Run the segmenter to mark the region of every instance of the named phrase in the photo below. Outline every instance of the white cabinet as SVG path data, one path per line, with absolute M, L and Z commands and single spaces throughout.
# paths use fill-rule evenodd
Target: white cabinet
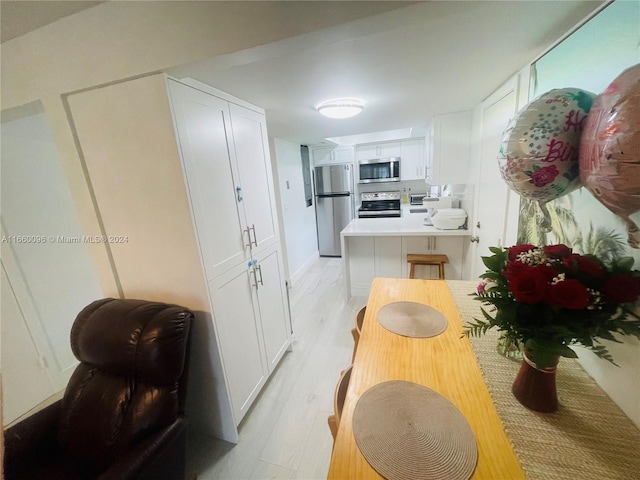
M 251 268 L 244 261 L 210 283 L 210 292 L 224 369 L 236 424 L 240 422 L 267 379 L 268 373 L 264 351 L 264 344 L 254 308 Z
M 252 248 L 259 249 L 272 244 L 278 240 L 277 215 L 274 200 L 274 191 L 265 118 L 264 114 L 231 103 L 230 108 L 232 130 L 239 177 L 235 184 L 236 188 L 242 199 L 240 212 L 244 212 L 246 230 L 246 237 Z
M 236 188 L 240 189 L 240 175 L 235 157 L 235 142 L 228 142 L 226 131 L 231 133 L 231 122 L 228 102 L 177 82 L 170 81 L 170 92 L 176 127 L 194 216 L 197 220 L 197 234 L 201 246 L 215 245 L 215 248 L 201 248 L 206 279 L 210 280 L 247 258 L 249 254 L 249 234 L 244 212 L 240 202 L 242 195 Z
M 364 144 L 356 146 L 356 158 L 358 161 L 363 160 L 368 160 L 380 158 L 384 158 L 397 157 L 401 156 L 401 142 L 385 142 L 387 143 L 368 144 Z
M 465 111 L 435 116 L 433 119 L 432 128 L 426 139 L 427 158 L 427 165 L 425 179 L 427 183 L 436 185 L 469 183 L 468 174 L 470 162 L 471 129 L 472 121 L 472 112 Z
M 402 277 L 408 278 L 410 268 L 406 261 L 406 254 L 443 254 L 447 255 L 449 259 L 449 263 L 445 265 L 445 278 L 450 279 L 458 280 L 462 278 L 463 261 L 464 237 L 456 236 L 409 236 L 403 237 L 402 254 L 403 261 Z M 415 274 L 416 278 L 428 278 L 435 279 L 439 278 L 438 266 L 423 266 L 417 265 Z
M 423 139 L 410 139 L 399 142 L 390 142 L 371 144 L 364 144 L 356 146 L 356 160 L 361 161 L 383 158 L 400 157 L 400 175 L 402 181 L 409 180 L 424 180 L 426 163 L 425 152 L 425 144 Z
M 184 305 L 196 312 L 192 342 L 189 402 L 193 417 L 202 419 L 196 428 L 229 441 L 237 441 L 237 426 L 289 345 L 291 332 L 274 190 L 264 113 L 258 108 L 197 82 L 182 83 L 156 74 L 69 96 L 70 108 L 106 234 L 128 235 L 128 244 L 110 245 L 114 271 L 122 290 L 113 294 L 129 298 L 142 298 Z
M 445 266 L 445 275 L 447 279 L 458 280 L 462 278 L 464 240 L 464 236 L 431 236 L 423 235 L 403 236 L 374 235 L 370 236 L 348 236 L 344 239 L 347 244 L 348 256 L 345 260 L 345 267 L 348 271 L 349 286 L 350 296 L 368 296 L 373 277 L 408 278 L 409 274 L 409 268 L 405 258 L 408 253 L 419 254 L 439 253 L 448 255 L 450 263 Z M 418 266 L 416 272 L 416 278 L 439 278 L 438 267 Z
M 275 248 L 255 257 L 252 268 L 253 281 L 262 330 L 267 368 L 270 374 L 288 347 L 291 330 L 291 323 L 281 320 L 287 318 L 288 302 L 285 290 L 281 288 L 284 283 L 283 263 L 281 257 L 281 251 Z
M 341 146 L 337 147 L 313 147 L 312 150 L 313 165 L 316 166 L 334 164 L 353 163 L 354 159 L 354 150 L 352 146 Z
M 425 143 L 423 139 L 418 139 L 414 140 L 410 140 L 402 141 L 401 146 L 400 162 L 401 178 L 402 181 L 411 180 L 425 180 L 425 174 L 426 161 L 425 150 Z

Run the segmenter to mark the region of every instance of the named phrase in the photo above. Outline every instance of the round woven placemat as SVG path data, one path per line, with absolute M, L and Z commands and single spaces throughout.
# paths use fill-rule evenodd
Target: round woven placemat
M 389 480 L 445 480 L 469 479 L 474 472 L 477 461 L 477 448 L 474 434 L 465 418 L 449 400 L 429 388 L 406 381 L 390 381 L 378 384 L 366 391 L 356 405 L 353 418 L 353 431 L 357 445 L 367 462 L 380 474 Z
M 384 306 L 378 311 L 377 320 L 383 327 L 392 332 L 403 336 L 420 338 L 436 336 L 444 332 L 448 326 L 448 322 L 445 316 L 437 310 L 429 306 L 415 302 L 394 302 Z

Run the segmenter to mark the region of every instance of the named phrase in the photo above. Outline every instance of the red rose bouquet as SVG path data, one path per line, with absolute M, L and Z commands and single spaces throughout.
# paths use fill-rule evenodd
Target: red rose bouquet
M 614 363 L 606 347 L 598 342 L 598 338 L 619 342 L 612 334 L 634 335 L 640 339 L 640 317 L 633 307 L 640 297 L 640 271 L 632 270 L 633 258 L 620 258 L 607 266 L 595 256 L 572 253 L 572 249 L 562 244 L 541 247 L 525 244 L 503 249 L 491 247 L 492 256 L 481 258 L 488 269 L 474 296 L 486 306 L 493 306 L 488 311 L 482 308 L 484 319 L 476 319 L 465 327 L 465 335 L 478 336 L 495 327 L 512 341 L 526 348 L 528 356 L 541 370 L 553 364 L 554 357 L 560 356 L 576 358 L 576 354 L 568 345 L 582 344 L 600 357 Z

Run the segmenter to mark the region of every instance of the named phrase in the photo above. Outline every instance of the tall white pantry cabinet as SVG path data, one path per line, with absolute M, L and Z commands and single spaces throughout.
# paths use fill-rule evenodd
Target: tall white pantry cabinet
M 159 74 L 110 85 L 68 96 L 69 108 L 99 217 L 107 235 L 126 235 L 128 242 L 109 245 L 113 268 L 125 298 L 141 298 L 179 304 L 196 311 L 196 325 L 193 332 L 188 411 L 194 427 L 231 442 L 237 441 L 237 427 L 291 342 L 291 328 L 264 111 L 194 80 L 178 81 Z

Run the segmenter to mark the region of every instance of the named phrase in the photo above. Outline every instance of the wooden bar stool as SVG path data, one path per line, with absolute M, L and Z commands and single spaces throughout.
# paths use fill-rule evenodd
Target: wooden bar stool
M 411 265 L 409 278 L 411 279 L 415 278 L 415 269 L 416 265 L 423 265 L 438 266 L 439 270 L 439 279 L 445 279 L 445 275 L 444 264 L 450 263 L 447 255 L 439 254 L 407 254 L 407 262 Z

